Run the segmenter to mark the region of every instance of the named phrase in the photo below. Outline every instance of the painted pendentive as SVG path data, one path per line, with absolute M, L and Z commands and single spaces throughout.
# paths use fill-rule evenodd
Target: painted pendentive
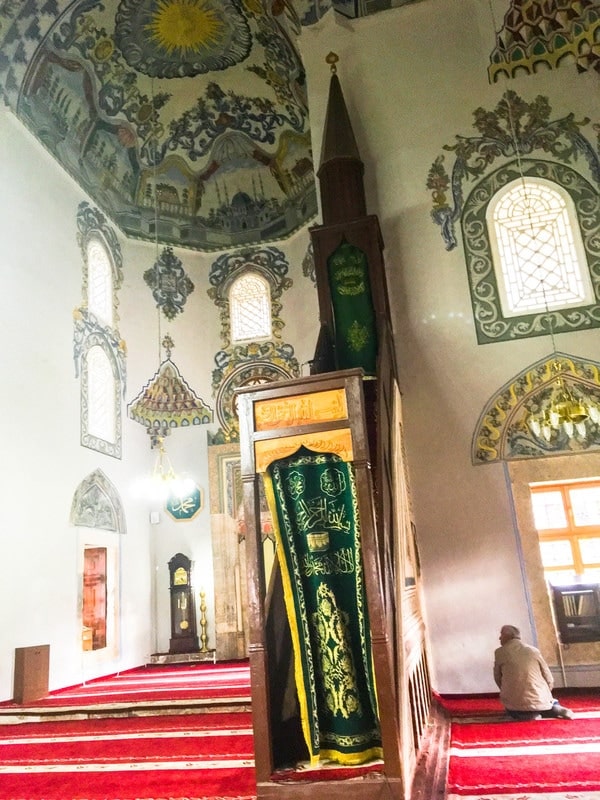
M 294 42 L 303 27 L 318 22 L 332 7 L 341 17 L 355 19 L 415 0 L 374 0 L 367 4 L 353 0 L 277 0 L 269 4 L 250 0 L 124 0 L 102 3 L 92 0 L 30 0 L 26 3 L 3 3 L 0 10 L 0 95 L 21 120 L 106 214 L 131 238 L 153 239 L 154 210 L 158 209 L 160 242 L 207 251 L 285 238 L 315 217 L 317 210 L 304 70 Z
M 47 5 L 32 3 L 9 9 L 2 43 L 10 44 L 8 58 L 13 59 L 0 79 L 4 96 L 21 121 L 41 140 L 52 155 L 129 237 L 153 239 L 155 210 L 157 214 L 160 242 L 208 251 L 285 237 L 314 217 L 317 211 L 303 69 L 289 31 L 287 15 L 264 10 L 262 4 L 173 0 L 109 3 L 81 0 L 53 4 L 53 15 L 47 15 Z M 36 59 L 18 57 L 19 46 L 28 50 L 34 44 Z M 29 31 L 35 32 L 34 42 L 28 41 Z

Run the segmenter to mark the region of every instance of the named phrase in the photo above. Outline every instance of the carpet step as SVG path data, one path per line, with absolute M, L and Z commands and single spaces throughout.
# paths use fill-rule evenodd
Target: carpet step
M 33 707 L 14 709 L 0 709 L 0 725 L 24 722 L 37 722 L 81 719 L 131 717 L 170 715 L 183 715 L 192 713 L 239 712 L 249 712 L 251 708 L 250 696 L 234 700 L 230 699 L 223 700 L 218 698 L 210 700 L 173 702 L 168 704 L 162 703 L 117 704 L 113 705 L 102 704 L 79 707 L 70 706 L 46 708 Z
M 182 664 L 197 664 L 207 662 L 211 662 L 216 665 L 216 650 L 209 650 L 205 651 L 199 651 L 188 653 L 178 653 L 174 654 L 168 653 L 157 653 L 151 654 L 150 659 L 147 665 L 148 666 Z
M 243 711 L 250 710 L 251 702 L 249 668 L 246 662 L 227 665 L 181 663 L 137 668 L 102 678 L 92 680 L 87 683 L 55 691 L 32 702 L 18 704 L 13 701 L 0 703 L 0 725 L 22 722 L 117 717 L 135 717 L 159 715 Z

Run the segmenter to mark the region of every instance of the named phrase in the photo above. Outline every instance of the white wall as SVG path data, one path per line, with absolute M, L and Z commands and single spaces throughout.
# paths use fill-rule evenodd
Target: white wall
M 50 644 L 50 690 L 146 663 L 151 653 L 168 651 L 170 634 L 168 561 L 179 551 L 192 558 L 197 603 L 201 587 L 206 590 L 209 646 L 214 647 L 207 434 L 216 431 L 219 423 L 174 431 L 165 444 L 176 471 L 194 478 L 204 493 L 204 509 L 190 522 L 176 522 L 140 488 L 140 479 L 150 476 L 156 457 L 144 428 L 127 417 L 127 406 L 155 373 L 164 354 L 158 340 L 168 332 L 176 343 L 171 356 L 190 385 L 214 409 L 212 386 L 215 353 L 221 348 L 219 309 L 208 296 L 210 267 L 220 253 L 204 254 L 175 249 L 195 287 L 182 312 L 173 321 L 160 320 L 150 291 L 143 279 L 143 273 L 155 262 L 154 244 L 125 240 L 113 223 L 122 248 L 124 280 L 119 293 L 119 331 L 127 346 L 127 384 L 123 408 L 123 458 L 118 460 L 80 446 L 80 386 L 74 370 L 72 311 L 82 303 L 82 261 L 77 239 L 76 215 L 80 201 L 94 204 L 4 107 L 0 111 L 0 241 L 1 311 L 2 327 L 0 415 L 3 423 L 0 613 L 0 701 L 13 697 L 14 648 Z M 120 546 L 119 625 L 116 648 L 89 654 L 81 650 L 81 552 L 84 543 L 96 543 L 99 536 L 109 546 Z M 318 330 L 318 313 L 315 287 L 302 273 L 302 262 L 310 239 L 306 228 L 284 243 L 272 243 L 286 252 L 293 284 L 282 296 L 283 340 L 293 345 L 300 364 L 312 358 Z M 68 523 L 73 495 L 81 481 L 99 467 L 115 486 L 123 503 L 127 532 L 121 536 L 76 529 Z M 159 511 L 158 523 L 150 524 L 150 511 Z
M 477 346 L 461 240 L 456 249 L 446 252 L 438 227 L 430 219 L 432 200 L 426 184 L 429 169 L 445 144 L 453 144 L 457 134 L 476 135 L 472 115 L 477 106 L 494 109 L 508 85 L 530 103 L 538 94 L 549 96 L 553 119 L 573 111 L 576 119 L 600 120 L 600 97 L 597 74 L 577 74 L 574 65 L 489 86 L 486 69 L 494 42 L 489 3 L 479 0 L 427 0 L 350 23 L 330 13 L 317 25 L 303 31 L 300 46 L 307 69 L 314 151 L 317 165 L 330 73 L 324 57 L 332 50 L 339 55 L 338 73 L 365 168 L 368 212 L 379 215 L 386 249 L 387 276 L 394 318 L 408 454 L 422 562 L 435 688 L 442 692 L 493 692 L 491 665 L 500 625 L 508 622 L 521 626 L 525 636 L 533 637 L 527 588 L 523 579 L 511 499 L 502 464 L 473 467 L 470 458 L 471 443 L 480 413 L 491 396 L 522 369 L 552 352 L 549 337 Z M 599 331 L 560 335 L 558 348 L 583 357 L 598 358 Z M 501 24 L 508 3 L 496 2 L 496 25 Z
M 80 446 L 79 383 L 74 374 L 72 309 L 81 304 L 82 266 L 76 235 L 76 216 L 79 203 L 87 199 L 4 107 L 0 111 L 0 184 L 2 188 L 0 235 L 3 245 L 0 255 L 1 292 L 0 296 L 3 342 L 0 357 L 2 388 L 0 404 L 2 423 L 2 534 L 0 538 L 0 625 L 2 645 L 0 652 L 0 700 L 13 697 L 14 648 L 50 644 L 50 689 L 140 664 L 150 649 L 150 578 L 147 510 L 128 490 L 142 463 L 131 444 L 136 435 L 126 423 L 123 427 L 123 460 L 113 459 Z M 123 621 L 118 655 L 101 664 L 82 657 L 80 608 L 81 594 L 78 554 L 80 533 L 69 523 L 72 499 L 80 482 L 100 467 L 121 495 L 128 529 L 120 538 L 122 582 L 119 599 Z M 127 339 L 127 326 L 122 323 L 121 334 Z M 124 267 L 127 274 L 132 265 L 126 261 Z
M 208 647 L 215 648 L 213 584 L 208 461 L 208 434 L 215 434 L 219 427 L 212 385 L 215 354 L 222 349 L 220 309 L 208 295 L 210 271 L 213 264 L 223 253 L 200 253 L 178 248 L 173 249 L 194 286 L 180 314 L 170 321 L 161 316 L 159 321 L 150 290 L 143 281 L 143 272 L 155 262 L 155 245 L 142 242 L 127 241 L 123 244 L 124 260 L 136 264 L 136 270 L 128 270 L 119 311 L 127 329 L 128 355 L 132 362 L 129 366 L 127 395 L 129 403 L 155 373 L 159 366 L 158 341 L 168 332 L 175 343 L 171 357 L 190 386 L 215 412 L 213 424 L 175 430 L 165 439 L 165 449 L 177 473 L 195 480 L 203 493 L 204 503 L 202 510 L 190 521 L 175 521 L 155 499 L 150 502 L 150 509 L 158 513 L 158 522 L 151 525 L 149 533 L 152 561 L 153 596 L 151 613 L 153 622 L 152 652 L 164 653 L 169 651 L 170 626 L 168 561 L 180 551 L 193 561 L 193 585 L 199 634 L 199 591 L 206 591 Z M 308 231 L 304 229 L 285 242 L 265 243 L 264 248 L 275 247 L 283 251 L 288 261 L 292 285 L 280 298 L 283 320 L 282 341 L 294 347 L 295 355 L 301 365 L 312 358 L 319 328 L 316 289 L 302 271 L 302 263 L 309 241 Z M 148 471 L 152 469 L 156 456 L 142 427 L 127 420 L 124 425 L 140 429 L 132 433 Z M 166 355 L 161 348 L 160 359 Z

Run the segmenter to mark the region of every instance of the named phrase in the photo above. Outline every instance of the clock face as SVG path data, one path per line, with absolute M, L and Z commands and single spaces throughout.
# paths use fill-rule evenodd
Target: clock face
M 186 570 L 182 566 L 175 571 L 173 581 L 173 585 L 187 585 L 188 581 L 188 575 Z

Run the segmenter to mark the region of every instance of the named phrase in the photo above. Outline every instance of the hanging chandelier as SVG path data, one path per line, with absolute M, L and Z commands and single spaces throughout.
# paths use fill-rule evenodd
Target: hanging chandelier
M 581 385 L 577 385 L 573 374 L 568 382 L 570 361 L 557 353 L 554 329 L 554 315 L 550 313 L 544 278 L 540 282 L 544 300 L 545 313 L 552 345 L 552 359 L 548 362 L 550 371 L 549 391 L 540 392 L 536 399 L 539 404 L 537 408 L 527 419 L 527 423 L 532 433 L 538 438 L 542 438 L 549 443 L 558 436 L 566 436 L 570 439 L 574 438 L 585 439 L 587 435 L 589 422 L 596 424 L 600 421 L 600 406 L 595 398 L 584 390 Z
M 195 489 L 195 482 L 190 478 L 182 478 L 178 476 L 174 469 L 164 446 L 164 436 L 157 435 L 154 440 L 154 447 L 158 449 L 157 457 L 155 462 L 150 481 L 153 495 L 164 501 L 171 497 L 185 498 Z
M 546 363 L 545 370 L 549 367 L 550 375 L 534 398 L 535 409 L 526 417 L 526 423 L 534 436 L 549 443 L 559 437 L 586 439 L 590 423 L 596 425 L 600 422 L 600 403 L 594 395 L 585 391 L 582 381 L 570 371 L 571 360 L 560 356 L 556 349 L 554 328 L 555 316 L 550 310 L 547 289 L 556 292 L 557 285 L 552 286 L 552 279 L 547 287 L 546 282 L 552 278 L 552 268 L 547 263 L 546 248 L 548 243 L 543 237 L 538 240 L 538 231 L 534 222 L 534 207 L 528 195 L 521 150 L 521 141 L 513 114 L 511 99 L 507 91 L 504 96 L 506 115 L 517 168 L 523 189 L 526 213 L 529 218 L 529 231 L 527 235 L 527 244 L 531 254 L 536 256 L 536 272 L 531 274 L 529 278 L 539 277 L 539 285 L 542 291 L 545 314 L 541 316 L 541 324 L 547 323 L 552 345 L 552 359 Z M 500 43 L 501 37 L 496 24 L 492 2 L 488 0 L 495 40 Z M 490 68 L 490 75 L 496 80 L 496 69 Z M 558 304 L 555 297 L 553 307 Z
M 166 501 L 170 496 L 185 497 L 194 489 L 195 484 L 193 480 L 180 477 L 175 471 L 165 448 L 165 439 L 174 428 L 195 426 L 212 422 L 213 412 L 188 384 L 171 358 L 171 349 L 174 345 L 168 333 L 161 342 L 167 353 L 157 371 L 128 407 L 128 414 L 131 419 L 145 426 L 151 442 L 151 448 L 158 451 L 148 486 L 153 496 L 162 501 Z
M 152 447 L 157 446 L 159 440 L 164 440 L 173 428 L 194 426 L 213 422 L 213 412 L 188 384 L 171 357 L 171 351 L 174 346 L 172 338 L 167 333 L 161 343 L 167 353 L 155 374 L 142 389 L 138 395 L 128 406 L 129 417 L 145 426 L 152 440 Z
M 540 391 L 536 397 L 537 409 L 527 417 L 527 423 L 533 435 L 549 443 L 554 439 L 565 436 L 569 439 L 586 440 L 589 423 L 597 424 L 600 420 L 600 406 L 596 398 L 584 389 L 582 384 L 570 371 L 571 360 L 557 353 L 554 327 L 555 315 L 550 312 L 546 285 L 547 275 L 541 278 L 540 283 L 543 299 L 545 314 L 542 318 L 547 324 L 552 346 L 552 359 L 546 363 L 550 373 L 549 390 Z
M 527 422 L 533 434 L 550 442 L 553 437 L 562 432 L 569 438 L 578 437 L 585 439 L 587 435 L 587 425 L 589 421 L 595 424 L 600 423 L 600 407 L 595 399 L 585 394 L 579 389 L 567 384 L 561 362 L 556 353 L 551 368 L 554 376 L 549 395 L 543 399 L 538 410 L 529 416 Z

